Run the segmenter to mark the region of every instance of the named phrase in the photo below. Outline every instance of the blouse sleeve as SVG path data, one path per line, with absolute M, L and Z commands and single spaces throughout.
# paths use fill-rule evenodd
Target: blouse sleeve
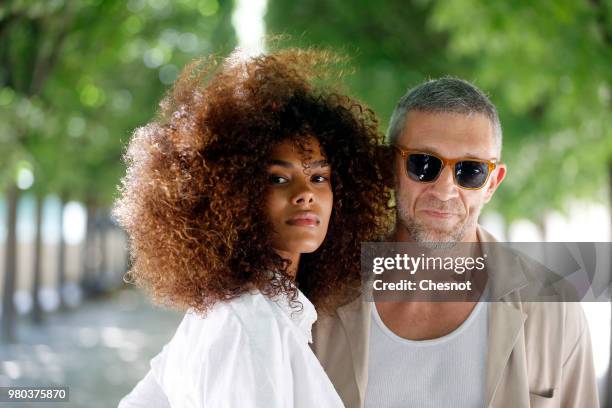
M 134 389 L 119 402 L 118 408 L 170 408 L 170 405 L 166 396 L 154 377 L 150 370 L 145 376 L 134 388 Z

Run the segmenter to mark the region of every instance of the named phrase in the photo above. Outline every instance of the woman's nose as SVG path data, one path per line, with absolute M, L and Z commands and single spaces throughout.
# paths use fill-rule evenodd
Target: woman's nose
M 300 185 L 296 186 L 296 190 L 292 196 L 291 202 L 295 205 L 304 205 L 313 203 L 315 199 L 315 196 L 313 192 L 308 183 L 300 183 Z

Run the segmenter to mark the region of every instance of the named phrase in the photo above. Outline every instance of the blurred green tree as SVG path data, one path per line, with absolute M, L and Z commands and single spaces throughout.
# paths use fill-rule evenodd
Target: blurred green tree
M 346 75 L 346 84 L 352 93 L 368 104 L 379 115 L 382 127 L 386 127 L 395 104 L 408 88 L 427 78 L 450 74 L 461 75 L 467 68 L 457 63 L 451 63 L 447 50 L 448 37 L 446 33 L 435 30 L 427 24 L 433 6 L 426 1 L 388 1 L 383 4 L 364 0 L 348 1 L 339 0 L 311 0 L 296 2 L 285 0 L 269 0 L 266 21 L 269 34 L 288 34 L 287 44 L 302 46 L 323 46 L 347 55 L 351 58 L 352 75 Z
M 173 81 L 179 70 L 186 62 L 202 54 L 227 51 L 235 46 L 235 39 L 231 24 L 232 0 L 82 0 L 24 1 L 10 0 L 0 5 L 0 187 L 5 195 L 8 207 L 8 231 L 3 292 L 2 334 L 5 340 L 14 339 L 14 309 L 12 301 L 15 283 L 16 259 L 16 207 L 20 192 L 16 181 L 25 166 L 33 172 L 34 182 L 31 188 L 40 202 L 43 195 L 58 194 L 63 204 L 70 199 L 85 202 L 89 218 L 85 248 L 83 282 L 87 289 L 96 286 L 94 246 L 92 219 L 98 208 L 108 207 L 113 200 L 119 179 L 124 172 L 121 156 L 131 131 L 151 118 L 164 91 Z M 63 261 L 64 243 L 60 247 L 58 280 L 60 287 L 65 279 Z M 34 282 L 39 282 L 40 267 L 35 267 Z

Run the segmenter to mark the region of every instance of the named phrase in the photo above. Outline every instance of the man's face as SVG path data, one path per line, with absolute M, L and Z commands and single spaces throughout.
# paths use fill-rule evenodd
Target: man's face
M 462 241 L 469 242 L 477 241 L 476 233 L 477 219 L 484 204 L 489 201 L 494 192 L 505 176 L 506 168 L 502 163 L 493 171 L 483 188 L 475 190 L 464 189 L 455 184 L 453 175 L 454 169 L 445 165 L 436 181 L 429 183 L 420 183 L 409 178 L 406 174 L 406 167 L 401 155 L 396 153 L 394 167 L 398 221 L 398 233 L 406 240 L 421 242 L 449 243 Z M 486 116 L 481 114 L 431 113 L 410 111 L 407 115 L 404 131 L 396 143 L 408 149 L 432 153 L 450 159 L 458 158 L 491 160 L 498 159 L 498 148 L 492 123 Z

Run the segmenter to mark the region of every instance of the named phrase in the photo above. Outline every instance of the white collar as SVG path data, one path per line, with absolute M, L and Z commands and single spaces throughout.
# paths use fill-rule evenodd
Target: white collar
M 317 313 L 314 306 L 298 288 L 298 296 L 296 301 L 302 303 L 302 310 L 292 308 L 286 295 L 283 295 L 278 298 L 273 300 L 283 311 L 295 325 L 298 330 L 308 341 L 308 343 L 312 343 L 312 326 L 317 319 Z

